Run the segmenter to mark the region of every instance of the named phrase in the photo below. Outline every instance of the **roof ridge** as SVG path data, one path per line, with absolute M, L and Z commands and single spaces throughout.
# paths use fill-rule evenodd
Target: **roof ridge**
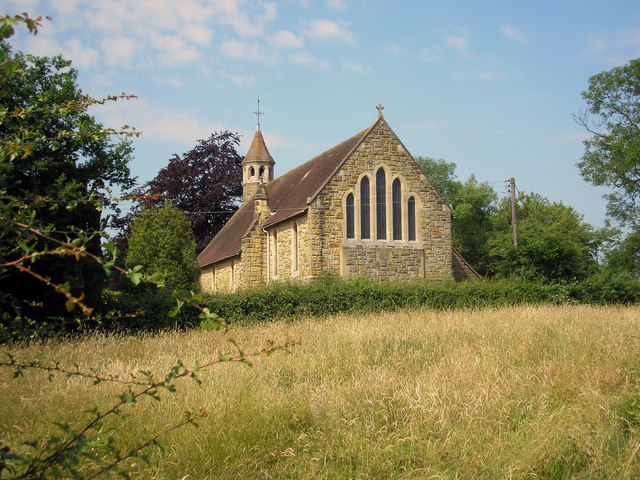
M 292 169 L 276 178 L 271 182 L 268 183 L 271 184 L 293 174 L 304 167 L 308 167 L 308 164 L 325 155 L 330 153 L 332 151 L 337 149 L 346 143 L 351 141 L 355 138 L 364 134 L 368 130 L 368 128 L 352 136 L 336 145 L 308 160 L 302 164 Z

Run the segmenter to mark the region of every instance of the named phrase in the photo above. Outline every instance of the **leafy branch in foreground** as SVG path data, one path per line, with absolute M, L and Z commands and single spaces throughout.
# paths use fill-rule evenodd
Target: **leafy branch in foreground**
M 238 349 L 236 354 L 220 354 L 219 358 L 202 364 L 198 363 L 192 368 L 186 368 L 180 360 L 169 371 L 161 381 L 155 381 L 151 372 L 140 372 L 147 381 L 121 379 L 117 377 L 81 371 L 77 366 L 75 370 L 61 368 L 58 364 L 46 367 L 39 362 L 18 362 L 11 355 L 7 362 L 0 362 L 0 366 L 15 368 L 14 377 L 22 376 L 25 369 L 32 369 L 44 371 L 51 377 L 55 374 L 80 377 L 93 380 L 94 384 L 105 382 L 113 382 L 129 385 L 129 389 L 118 396 L 118 401 L 110 408 L 102 412 L 96 409 L 90 411 L 95 417 L 81 428 L 74 431 L 68 424 L 58 425 L 65 434 L 64 438 L 52 437 L 43 443 L 33 442 L 27 445 L 39 450 L 37 455 L 17 455 L 5 446 L 0 457 L 0 473 L 4 469 L 18 474 L 18 478 L 39 478 L 50 475 L 70 475 L 77 477 L 86 466 L 80 463 L 81 458 L 90 461 L 95 467 L 93 472 L 84 478 L 95 478 L 104 473 L 118 473 L 128 477 L 125 472 L 116 470 L 117 466 L 127 459 L 137 458 L 146 459 L 139 451 L 153 444 L 158 445 L 158 439 L 175 430 L 188 424 L 195 424 L 197 419 L 207 416 L 207 412 L 202 408 L 196 413 L 187 413 L 185 420 L 172 426 L 157 434 L 127 452 L 122 452 L 112 440 L 113 430 L 108 430 L 103 423 L 106 418 L 115 416 L 122 417 L 121 409 L 127 405 L 135 403 L 142 397 L 146 396 L 160 401 L 159 391 L 163 389 L 171 393 L 176 393 L 175 382 L 183 378 L 191 378 L 199 384 L 198 372 L 225 362 L 237 362 L 251 366 L 250 358 L 260 356 L 269 356 L 278 351 L 290 352 L 290 347 L 301 344 L 297 340 L 280 345 L 270 341 L 266 347 L 254 352 L 248 353 L 241 351 L 233 339 L 228 340 Z M 112 459 L 107 462 L 101 462 L 95 451 L 99 446 Z M 21 466 L 27 468 L 22 472 L 17 471 Z M 136 392 L 132 387 L 141 387 Z
M 125 94 L 97 100 L 81 93 L 76 82 L 77 73 L 61 56 L 51 59 L 12 54 L 6 39 L 14 34 L 13 26 L 22 23 L 35 35 L 41 20 L 24 15 L 0 17 L 0 96 L 4 99 L 0 111 L 0 290 L 0 333 L 9 342 L 15 339 L 10 325 L 17 324 L 17 332 L 24 334 L 27 325 L 37 334 L 49 323 L 59 328 L 59 293 L 64 296 L 66 313 L 82 310 L 82 317 L 69 317 L 81 325 L 95 320 L 94 308 L 85 297 L 102 293 L 102 276 L 121 274 L 135 285 L 146 283 L 169 292 L 176 300 L 176 307 L 166 315 L 175 317 L 186 304 L 198 309 L 202 327 L 208 331 L 226 326 L 224 319 L 200 305 L 201 297 L 193 293 L 184 295 L 166 287 L 166 274 L 145 272 L 139 264 L 127 270 L 116 264 L 119 252 L 100 227 L 102 205 L 111 186 L 126 190 L 134 185 L 128 166 L 132 149 L 129 141 L 112 144 L 109 138 L 116 136 L 129 137 L 140 133 L 126 125 L 119 129 L 104 128 L 87 113 L 88 106 L 133 97 Z M 95 383 L 114 382 L 129 386 L 111 407 L 102 411 L 96 407 L 87 411 L 94 417 L 77 428 L 63 422 L 56 424 L 62 433 L 26 443 L 35 453 L 26 455 L 0 443 L 0 477 L 41 479 L 55 477 L 94 478 L 103 475 L 129 477 L 120 464 L 127 459 L 140 458 L 147 461 L 141 451 L 168 433 L 207 415 L 205 410 L 186 414 L 185 419 L 140 442 L 135 448 L 125 452 L 118 446 L 114 435 L 123 425 L 108 426 L 105 419 L 127 417 L 120 411 L 144 396 L 160 401 L 159 390 L 174 392 L 176 379 L 191 378 L 199 383 L 197 371 L 225 362 L 238 362 L 252 365 L 248 358 L 287 349 L 297 343 L 272 344 L 254 353 L 243 353 L 232 340 L 238 350 L 236 354 L 221 354 L 219 358 L 187 369 L 180 360 L 161 380 L 155 380 L 150 372 L 141 372 L 147 381 L 119 379 L 115 376 L 42 364 L 37 361 L 17 361 L 11 356 L 0 367 L 13 368 L 16 377 L 31 369 L 45 371 L 51 379 L 58 374 L 89 379 Z M 110 254 L 109 258 L 102 257 L 103 248 Z M 27 296 L 35 290 L 38 296 Z
M 225 321 L 216 314 L 199 305 L 202 297 L 193 293 L 189 297 L 166 287 L 166 275 L 157 272 L 152 274 L 145 273 L 142 266 L 138 265 L 125 269 L 116 264 L 119 252 L 112 242 L 104 243 L 102 247 L 110 253 L 110 258 L 106 259 L 91 252 L 87 246 L 97 234 L 107 237 L 103 232 L 88 233 L 78 229 L 73 232 L 55 232 L 64 234 L 64 239 L 53 237 L 54 226 L 50 225 L 44 228 L 37 225 L 30 225 L 0 214 L 0 222 L 6 227 L 11 226 L 14 234 L 21 231 L 24 235 L 17 235 L 15 244 L 10 253 L 2 256 L 13 258 L 0 263 L 0 274 L 10 268 L 16 269 L 51 287 L 57 292 L 65 296 L 67 312 L 78 306 L 82 311 L 86 321 L 97 320 L 92 316 L 93 310 L 84 303 L 84 293 L 73 294 L 68 283 L 56 283 L 34 270 L 33 265 L 37 260 L 47 256 L 69 256 L 78 261 L 82 258 L 89 259 L 102 267 L 106 275 L 110 275 L 115 271 L 127 277 L 133 284 L 148 283 L 172 295 L 176 300 L 176 306 L 167 314 L 171 317 L 176 316 L 184 305 L 189 305 L 200 311 L 201 326 L 208 331 L 225 326 Z M 19 204 L 23 210 L 29 210 L 27 205 L 14 200 L 13 205 Z M 44 240 L 45 248 L 39 240 Z M 0 203 L 0 208 L 7 205 Z M 34 215 L 25 215 L 32 218 Z

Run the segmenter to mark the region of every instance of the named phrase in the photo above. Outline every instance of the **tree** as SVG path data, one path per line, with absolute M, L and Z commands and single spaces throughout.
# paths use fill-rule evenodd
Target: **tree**
M 490 274 L 504 277 L 512 275 L 517 275 L 532 279 L 555 280 L 565 280 L 582 279 L 587 276 L 591 267 L 596 265 L 600 237 L 593 227 L 583 221 L 583 217 L 572 208 L 552 201 L 536 193 L 520 193 L 517 200 L 518 206 L 518 247 L 513 246 L 510 199 L 504 198 L 500 203 L 498 209 L 492 218 L 493 224 L 493 232 L 488 242 L 490 258 L 489 270 Z
M 140 190 L 142 205 L 147 208 L 161 206 L 166 198 L 171 200 L 174 206 L 183 212 L 190 224 L 196 240 L 196 252 L 202 251 L 213 237 L 224 225 L 238 207 L 238 202 L 242 194 L 242 181 L 241 156 L 235 151 L 239 143 L 239 135 L 226 131 L 212 134 L 208 139 L 198 141 L 195 147 L 181 156 L 175 155 L 161 171 Z
M 479 273 L 483 274 L 487 273 L 488 250 L 487 243 L 492 227 L 491 216 L 494 211 L 497 195 L 493 188 L 486 182 L 479 183 L 473 174 L 463 185 L 457 178 L 455 174 L 456 164 L 442 159 L 436 159 L 429 157 L 417 157 L 416 161 L 436 188 L 451 205 L 453 209 L 452 216 L 452 245 Z
M 623 66 L 590 77 L 588 90 L 582 92 L 582 96 L 587 104 L 587 111 L 574 118 L 592 134 L 591 138 L 585 141 L 585 152 L 581 161 L 577 164 L 584 179 L 594 184 L 613 188 L 613 193 L 607 195 L 609 216 L 624 225 L 630 226 L 636 230 L 640 229 L 640 59 L 636 59 Z
M 172 290 L 188 291 L 197 289 L 199 272 L 196 265 L 195 242 L 191 228 L 182 212 L 171 204 L 168 199 L 163 208 L 145 208 L 135 216 L 128 239 L 128 250 L 125 263 L 130 269 L 141 265 L 143 270 L 151 274 L 156 273 L 166 276 L 166 287 Z
M 452 234 L 452 244 L 471 265 L 482 275 L 487 274 L 489 252 L 487 243 L 492 232 L 493 225 L 491 219 L 494 213 L 497 200 L 497 195 L 494 189 L 486 182 L 479 183 L 472 174 L 467 181 L 459 187 L 452 203 L 453 209 Z
M 77 71 L 70 67 L 70 62 L 61 57 L 41 58 L 13 54 L 10 45 L 3 40 L 0 44 L 0 138 L 2 143 L 0 163 L 0 198 L 7 217 L 16 209 L 22 208 L 34 216 L 41 226 L 52 225 L 49 235 L 53 240 L 64 240 L 71 231 L 98 232 L 101 226 L 101 212 L 95 208 L 95 201 L 106 200 L 110 188 L 130 188 L 133 184 L 128 165 L 132 151 L 129 140 L 113 141 L 111 137 L 115 130 L 102 127 L 88 112 L 88 107 L 98 102 L 83 94 L 77 84 Z M 18 307 L 32 318 L 47 317 L 54 313 L 65 314 L 64 302 L 50 300 L 60 297 L 31 274 L 9 269 L 0 272 L 0 289 L 11 302 L 11 306 L 1 299 L 0 309 Z M 76 297 L 85 291 L 85 302 L 93 306 L 99 303 L 104 276 L 103 268 L 84 257 L 70 263 L 57 254 L 41 257 L 37 263 L 38 274 L 52 283 L 60 285 L 67 284 Z M 88 252 L 94 255 L 101 255 L 100 237 L 97 233 L 84 245 Z M 6 242 L 2 253 L 6 263 L 25 253 L 9 248 Z M 54 248 L 41 236 L 37 241 L 40 249 Z M 1 37 L 8 38 L 12 33 L 4 23 Z M 12 236 L 3 236 L 3 242 L 18 241 Z M 49 310 L 45 311 L 39 306 L 45 304 Z
M 604 264 L 606 272 L 614 275 L 627 274 L 640 280 L 640 231 L 632 231 L 623 237 L 622 232 L 617 230 L 608 235 L 604 243 L 609 243 L 608 248 L 604 249 Z
M 432 157 L 417 156 L 415 160 L 436 188 L 450 204 L 454 199 L 457 192 L 462 185 L 457 179 L 455 172 L 457 166 L 456 163 L 448 162 L 443 159 L 436 159 Z
M 168 371 L 156 377 L 149 371 L 133 373 L 127 379 L 76 364 L 68 369 L 55 362 L 46 366 L 38 359 L 29 360 L 28 352 L 16 360 L 8 349 L 0 362 L 0 367 L 11 370 L 15 379 L 31 370 L 46 373 L 53 386 L 57 378 L 85 380 L 94 385 L 105 382 L 127 387 L 111 404 L 102 402 L 80 408 L 73 402 L 78 414 L 70 423 L 57 418 L 57 429 L 43 437 L 17 443 L 17 448 L 0 440 L 0 476 L 15 478 L 97 478 L 119 476 L 127 478 L 127 461 L 134 459 L 148 461 L 141 452 L 165 435 L 206 415 L 204 410 L 185 414 L 185 419 L 141 440 L 137 446 L 120 446 L 113 436 L 115 430 L 127 431 L 124 419 L 129 417 L 131 409 L 145 398 L 160 400 L 163 392 L 175 392 L 177 380 L 189 378 L 196 380 L 202 370 L 231 361 L 249 364 L 248 357 L 266 355 L 291 346 L 296 342 L 278 346 L 270 342 L 269 346 L 256 353 L 243 353 L 236 344 L 237 351 L 209 361 L 197 362 L 192 370 L 179 361 Z M 75 190 L 75 177 L 66 177 L 72 182 L 66 196 L 53 197 L 29 190 L 19 190 L 19 196 L 9 193 L 4 184 L 0 184 L 0 278 L 5 279 L 18 271 L 44 288 L 64 294 L 68 310 L 79 306 L 84 313 L 83 321 L 95 320 L 82 295 L 72 293 L 68 284 L 42 276 L 39 269 L 45 258 L 61 259 L 60 265 L 86 260 L 98 266 L 101 271 L 124 274 L 135 284 L 142 282 L 159 287 L 163 285 L 137 268 L 127 271 L 115 265 L 117 253 L 110 242 L 103 245 L 112 255 L 110 261 L 90 252 L 91 242 L 102 232 L 89 232 L 72 224 L 62 233 L 49 219 L 57 220 L 80 207 L 90 206 L 99 213 L 104 202 L 96 191 L 88 187 L 84 195 Z M 42 155 L 32 168 L 31 175 L 37 177 L 38 168 L 48 166 L 58 146 L 74 139 L 98 143 L 115 135 L 135 135 L 130 128 L 118 129 L 104 128 L 88 117 L 80 124 L 68 121 L 76 112 L 85 112 L 92 105 L 127 96 L 123 95 L 99 100 L 84 96 L 62 103 L 39 103 L 40 97 L 28 99 L 24 105 L 10 106 L 0 103 L 0 169 L 5 176 L 14 163 L 28 167 L 32 156 L 41 149 L 51 146 L 50 155 Z M 15 339 L 14 327 L 21 328 L 24 318 L 21 306 L 4 287 L 0 289 L 0 343 L 9 343 Z M 200 306 L 198 296 L 186 297 L 171 291 L 178 304 L 169 314 L 176 315 L 184 304 L 200 310 L 201 326 L 207 330 L 224 327 L 226 323 L 216 314 Z M 0 49 L 0 88 L 24 74 L 25 56 L 11 55 L 7 49 Z M 13 36 L 13 26 L 24 23 L 32 34 L 36 34 L 42 18 L 31 19 L 25 14 L 0 16 L 0 40 Z M 41 306 L 42 318 L 46 322 L 55 317 L 58 302 L 50 303 L 45 299 Z M 44 333 L 44 324 L 29 323 L 30 331 L 20 330 L 20 339 Z M 60 130 L 43 131 L 43 125 L 60 120 Z M 12 122 L 31 118 L 19 128 L 11 129 Z M 58 176 L 56 187 L 65 187 L 64 178 Z M 119 312 L 108 312 L 105 318 L 113 319 Z M 84 225 L 85 217 L 76 218 Z M 91 182 L 94 187 L 103 180 Z M 105 185 L 114 180 L 107 177 Z

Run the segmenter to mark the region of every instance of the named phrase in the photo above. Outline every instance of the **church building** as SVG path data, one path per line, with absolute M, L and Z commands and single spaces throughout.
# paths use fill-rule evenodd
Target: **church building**
M 267 148 L 259 125 L 243 163 L 243 204 L 199 255 L 197 261 L 201 270 L 200 283 L 204 292 L 226 292 L 292 279 L 314 279 L 326 270 L 345 277 L 362 276 L 383 280 L 441 279 L 452 276 L 459 280 L 478 278 L 477 274 L 451 246 L 451 207 L 431 183 L 383 117 L 382 106 L 378 105 L 378 116 L 370 127 L 274 180 L 274 161 Z

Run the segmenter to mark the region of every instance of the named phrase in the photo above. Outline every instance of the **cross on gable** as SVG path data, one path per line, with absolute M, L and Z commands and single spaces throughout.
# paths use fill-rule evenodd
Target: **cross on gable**
M 378 115 L 381 116 L 382 114 L 382 110 L 385 108 L 379 103 L 376 107 L 376 108 L 378 111 Z

